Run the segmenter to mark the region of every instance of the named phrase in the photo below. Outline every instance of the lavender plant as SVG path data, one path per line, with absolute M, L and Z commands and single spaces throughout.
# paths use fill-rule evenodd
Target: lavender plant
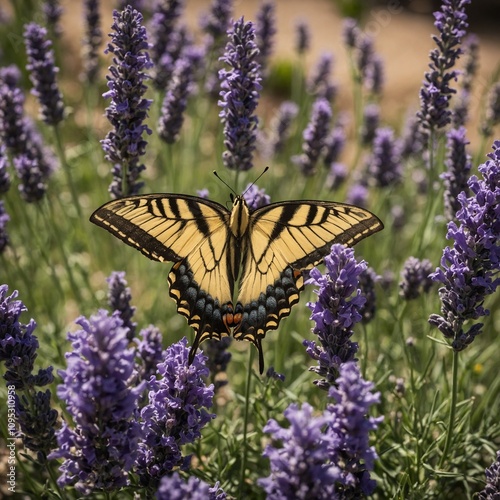
M 107 79 L 109 90 L 103 96 L 112 102 L 106 109 L 106 116 L 114 128 L 101 143 L 108 160 L 113 163 L 113 180 L 109 188 L 111 195 L 115 198 L 138 193 L 143 185 L 139 180 L 139 175 L 146 168 L 140 161 L 145 152 L 146 142 L 143 138 L 143 133 L 152 134 L 150 128 L 144 123 L 151 101 L 143 97 L 146 90 L 145 81 L 148 77 L 146 70 L 152 67 L 148 52 L 149 46 L 145 29 L 142 23 L 142 14 L 128 6 L 122 11 L 112 13 L 114 18 L 112 40 L 106 50 L 114 55 Z
M 495 326 L 499 321 L 498 272 L 498 185 L 499 156 L 496 78 L 488 49 L 477 53 L 484 34 L 467 38 L 466 1 L 444 0 L 436 17 L 437 31 L 417 119 L 418 94 L 407 109 L 391 108 L 404 66 L 393 72 L 394 59 L 377 54 L 389 33 L 412 14 L 399 15 L 390 5 L 344 24 L 344 38 L 351 75 L 347 84 L 341 70 L 332 81 L 332 66 L 345 68 L 342 51 L 324 57 L 322 28 L 308 12 L 288 26 L 279 2 L 262 1 L 251 20 L 245 2 L 214 0 L 201 24 L 201 37 L 191 32 L 193 20 L 178 0 L 115 2 L 119 10 L 111 19 L 102 3 L 87 1 L 77 11 L 83 39 L 79 44 L 70 9 L 62 16 L 63 37 L 48 29 L 53 42 L 31 48 L 33 55 L 47 49 L 38 88 L 47 102 L 59 102 L 49 76 L 64 90 L 63 120 L 54 128 L 37 113 L 38 96 L 29 96 L 31 70 L 26 72 L 22 2 L 13 2 L 7 16 L 0 15 L 0 61 L 14 64 L 0 68 L 0 282 L 9 284 L 0 288 L 0 371 L 7 383 L 7 405 L 0 409 L 2 442 L 12 443 L 16 482 L 14 496 L 105 497 L 276 498 L 420 498 L 495 497 L 497 464 L 494 451 L 499 434 Z M 355 251 L 335 246 L 324 267 L 311 271 L 299 305 L 263 341 L 271 369 L 261 378 L 248 358 L 248 342 L 207 341 L 191 366 L 187 362 L 191 332 L 168 298 L 167 266 L 150 261 L 89 226 L 86 215 L 106 201 L 106 167 L 97 139 L 104 139 L 102 115 L 112 121 L 104 152 L 115 169 L 116 196 L 143 193 L 167 191 L 198 195 L 225 205 L 229 193 L 212 175 L 223 153 L 234 168 L 234 188 L 238 194 L 256 178 L 248 169 L 269 164 L 269 172 L 243 195 L 252 209 L 277 200 L 317 199 L 356 203 L 376 213 L 386 224 L 384 232 L 357 246 Z M 99 27 L 111 33 L 107 101 L 92 101 L 103 82 L 99 73 Z M 291 261 L 294 245 L 263 259 L 273 275 L 277 261 Z M 57 165 L 52 148 L 63 166 L 71 165 L 77 204 Z M 145 135 L 163 120 L 163 133 L 176 143 L 166 147 L 157 129 L 151 132 L 146 153 Z M 135 293 L 132 302 L 125 277 L 113 269 L 124 269 Z M 66 326 L 82 313 L 67 342 Z M 314 175 L 304 178 L 292 157 Z M 478 169 L 490 141 L 495 149 Z M 60 104 L 45 111 L 61 116 Z M 10 289 L 22 292 L 23 306 Z M 415 52 L 423 42 L 415 35 Z M 345 227 L 339 211 L 339 232 Z

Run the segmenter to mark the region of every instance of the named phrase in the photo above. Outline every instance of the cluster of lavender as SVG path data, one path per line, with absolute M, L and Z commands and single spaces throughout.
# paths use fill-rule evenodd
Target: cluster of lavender
M 355 362 L 345 362 L 340 368 L 335 387 L 329 389 L 329 398 L 333 401 L 321 415 L 315 417 L 312 407 L 306 402 L 300 407 L 296 404 L 292 404 L 285 410 L 284 414 L 290 425 L 286 428 L 279 425 L 274 419 L 269 420 L 263 431 L 271 434 L 273 444 L 267 445 L 263 455 L 270 459 L 271 471 L 270 476 L 260 479 L 258 483 L 266 492 L 268 499 L 299 498 L 329 499 L 334 498 L 360 498 L 372 494 L 376 485 L 369 475 L 377 456 L 373 447 L 369 447 L 369 432 L 376 430 L 383 417 L 367 417 L 370 407 L 380 401 L 380 393 L 373 393 L 373 383 L 364 381 Z
M 18 294 L 16 290 L 9 296 L 7 285 L 0 285 L 0 362 L 4 363 L 6 371 L 3 377 L 7 386 L 15 388 L 15 407 L 18 429 L 11 433 L 10 437 L 21 437 L 26 448 L 35 452 L 40 463 L 45 463 L 51 450 L 56 447 L 55 428 L 59 412 L 51 408 L 51 393 L 48 389 L 43 392 L 35 388 L 50 385 L 53 380 L 52 367 L 45 369 L 40 369 L 37 374 L 33 374 L 34 365 L 39 347 L 38 339 L 33 333 L 36 328 L 36 323 L 32 318 L 27 325 L 20 321 L 21 312 L 28 310 L 20 300 L 16 300 Z
M 200 438 L 201 428 L 216 416 L 205 411 L 212 405 L 213 386 L 206 386 L 204 380 L 208 375 L 208 369 L 205 365 L 206 357 L 199 353 L 188 367 L 189 348 L 186 338 L 162 352 L 160 331 L 152 326 L 141 330 L 139 339 L 130 334 L 137 326 L 132 320 L 135 308 L 130 305 L 130 294 L 123 273 L 115 272 L 108 279 L 109 288 L 108 302 L 113 311 L 111 315 L 103 309 L 88 319 L 82 317 L 76 321 L 83 329 L 67 334 L 74 350 L 67 354 L 67 369 L 59 372 L 64 382 L 58 387 L 58 395 L 65 403 L 72 420 L 73 427 L 68 420 L 57 433 L 58 448 L 50 455 L 51 459 L 64 458 L 58 482 L 60 486 L 73 485 L 80 493 L 87 494 L 96 491 L 112 491 L 129 484 L 129 473 L 137 474 L 142 486 L 152 494 L 158 489 L 158 498 L 164 498 L 166 485 L 171 479 L 162 480 L 176 467 L 188 470 L 191 456 L 183 456 L 181 447 Z M 207 489 L 218 499 L 226 498 L 217 485 L 213 488 L 193 479 L 182 487 L 203 492 Z
M 0 139 L 11 157 L 13 165 L 19 181 L 19 190 L 23 199 L 28 202 L 36 202 L 42 199 L 46 192 L 48 180 L 56 168 L 55 159 L 51 152 L 44 144 L 41 136 L 31 118 L 25 115 L 24 108 L 25 99 L 24 94 L 19 86 L 20 72 L 16 66 L 9 66 L 0 69 Z M 6 167 L 7 158 L 2 150 L 2 192 L 8 190 L 10 184 Z
M 432 314 L 428 321 L 440 330 L 446 338 L 450 339 L 452 348 L 456 351 L 464 350 L 482 331 L 483 323 L 475 323 L 468 328 L 464 327 L 467 321 L 475 320 L 490 313 L 483 306 L 486 295 L 493 294 L 500 283 L 498 272 L 500 260 L 500 140 L 494 143 L 494 151 L 488 155 L 490 159 L 478 167 L 482 180 L 473 175 L 467 183 L 472 196 L 462 192 L 458 197 L 460 208 L 456 215 L 456 220 L 448 223 L 447 238 L 453 240 L 453 246 L 444 248 L 440 266 L 432 275 L 432 279 L 441 284 L 439 295 L 442 303 L 440 315 Z
M 142 137 L 144 132 L 151 134 L 149 127 L 144 123 L 151 101 L 143 97 L 147 88 L 144 82 L 148 77 L 145 71 L 153 66 L 148 53 L 149 46 L 145 29 L 142 25 L 142 15 L 128 5 L 123 11 L 113 13 L 114 22 L 112 27 L 113 31 L 111 35 L 112 40 L 105 51 L 113 53 L 113 64 L 109 68 L 110 73 L 107 77 L 109 91 L 104 94 L 105 98 L 111 99 L 111 103 L 106 109 L 106 116 L 114 128 L 101 143 L 107 159 L 113 164 L 113 180 L 109 189 L 114 198 L 137 194 L 144 183 L 138 181 L 140 173 L 146 168 L 139 161 L 144 154 L 147 143 Z

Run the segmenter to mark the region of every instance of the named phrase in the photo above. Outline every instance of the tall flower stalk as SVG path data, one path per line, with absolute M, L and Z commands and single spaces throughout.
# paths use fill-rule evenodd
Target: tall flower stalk
M 67 335 L 73 346 L 73 351 L 67 354 L 67 368 L 59 372 L 64 381 L 58 388 L 58 395 L 65 403 L 74 425 L 65 421 L 57 434 L 59 449 L 53 452 L 50 458 L 64 458 L 60 469 L 62 473 L 58 480 L 59 486 L 73 485 L 79 493 L 86 495 L 96 491 L 113 491 L 128 484 L 128 473 L 134 465 L 137 455 L 141 429 L 136 417 L 137 401 L 144 387 L 143 381 L 131 389 L 130 382 L 136 378 L 134 367 L 135 350 L 128 347 L 128 328 L 124 327 L 118 311 L 111 316 L 102 310 L 88 319 L 81 316 L 76 322 L 82 329 Z
M 318 301 L 307 303 L 312 312 L 311 318 L 315 323 L 313 331 L 318 337 L 319 342 L 303 340 L 308 355 L 318 362 L 318 366 L 309 369 L 324 378 L 315 382 L 319 387 L 326 390 L 334 384 L 338 376 L 340 367 L 345 363 L 356 360 L 355 356 L 358 349 L 358 344 L 350 340 L 354 332 L 352 327 L 362 320 L 362 312 L 366 299 L 359 288 L 359 277 L 368 267 L 364 261 L 358 263 L 354 256 L 354 251 L 339 244 L 332 245 L 331 254 L 325 257 L 326 273 L 322 274 L 319 269 L 315 268 L 310 271 L 310 278 L 306 283 L 320 287 L 316 290 Z
M 434 13 L 435 25 L 440 33 L 432 37 L 437 46 L 430 53 L 429 71 L 425 73 L 423 85 L 420 91 L 421 108 L 417 114 L 419 118 L 422 129 L 432 136 L 433 132 L 444 127 L 451 122 L 452 111 L 448 108 L 452 95 L 456 93 L 455 89 L 451 87 L 451 82 L 457 79 L 458 72 L 454 68 L 456 62 L 462 51 L 460 44 L 466 33 L 468 26 L 465 8 L 471 0 L 443 0 L 440 10 Z
M 258 61 L 259 52 L 255 40 L 255 28 L 251 22 L 246 23 L 242 17 L 235 22 L 232 30 L 228 32 L 229 39 L 227 43 L 224 55 L 221 59 L 232 69 L 222 69 L 219 73 L 221 88 L 219 105 L 222 109 L 220 115 L 224 128 L 224 145 L 226 149 L 222 157 L 224 165 L 231 170 L 246 171 L 253 167 L 253 152 L 255 148 L 258 120 L 255 114 L 261 88 L 260 65 Z
M 141 14 L 128 5 L 122 12 L 114 11 L 111 39 L 106 52 L 113 53 L 113 63 L 109 68 L 110 75 L 107 76 L 109 91 L 102 95 L 107 99 L 111 99 L 111 103 L 106 109 L 106 116 L 114 128 L 101 143 L 106 157 L 113 165 L 112 173 L 114 178 L 109 188 L 112 198 L 118 198 L 139 193 L 143 183 L 139 181 L 140 173 L 146 168 L 140 161 L 144 154 L 147 143 L 143 138 L 144 133 L 151 134 L 149 127 L 144 124 L 151 102 L 143 97 L 147 88 L 144 82 L 148 77 L 145 71 L 152 67 L 148 52 L 149 46 Z
M 433 280 L 441 284 L 439 295 L 441 302 L 441 314 L 432 314 L 429 318 L 429 323 L 438 328 L 448 341 L 454 352 L 453 364 L 452 398 L 447 438 L 442 457 L 441 466 L 447 456 L 453 431 L 457 392 L 458 353 L 468 347 L 483 330 L 483 323 L 474 322 L 490 313 L 484 306 L 485 297 L 495 292 L 500 282 L 500 141 L 496 141 L 493 146 L 494 151 L 488 155 L 490 159 L 478 167 L 482 180 L 475 176 L 470 177 L 468 184 L 471 194 L 468 198 L 464 191 L 457 197 L 461 207 L 456 215 L 456 220 L 448 223 L 447 239 L 453 240 L 453 247 L 448 246 L 444 249 L 440 266 L 431 276 Z

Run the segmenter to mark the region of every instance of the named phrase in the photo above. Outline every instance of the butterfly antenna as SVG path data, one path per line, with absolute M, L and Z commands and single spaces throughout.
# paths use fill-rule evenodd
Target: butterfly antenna
M 264 174 L 269 170 L 269 166 L 266 166 L 264 170 L 262 172 L 248 187 L 245 191 L 242 196 L 253 187 Z
M 232 193 L 236 196 L 237 196 L 237 194 L 232 187 L 225 182 L 219 175 L 215 169 L 213 172 L 213 173 L 225 186 L 229 188 Z

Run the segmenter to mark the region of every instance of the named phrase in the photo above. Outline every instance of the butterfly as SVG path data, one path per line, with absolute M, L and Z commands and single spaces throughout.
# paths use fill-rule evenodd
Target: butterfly
M 195 330 L 195 338 L 188 358 L 191 364 L 200 343 L 207 339 L 219 339 L 232 333 L 235 339 L 251 341 L 258 349 L 260 374 L 264 368 L 262 341 L 267 331 L 277 329 L 281 319 L 289 315 L 304 286 L 303 271 L 321 263 L 335 242 L 350 246 L 383 229 L 383 224 L 373 213 L 356 206 L 335 202 L 302 200 L 273 203 L 252 211 L 242 196 L 231 196 L 233 203 L 231 210 L 216 202 L 194 196 L 174 194 L 148 194 L 117 199 L 104 204 L 91 215 L 90 220 L 153 260 L 174 262 L 168 277 L 170 296 L 175 300 L 178 313 L 186 317 L 189 325 Z M 238 281 L 238 291 L 234 298 L 235 285 Z

